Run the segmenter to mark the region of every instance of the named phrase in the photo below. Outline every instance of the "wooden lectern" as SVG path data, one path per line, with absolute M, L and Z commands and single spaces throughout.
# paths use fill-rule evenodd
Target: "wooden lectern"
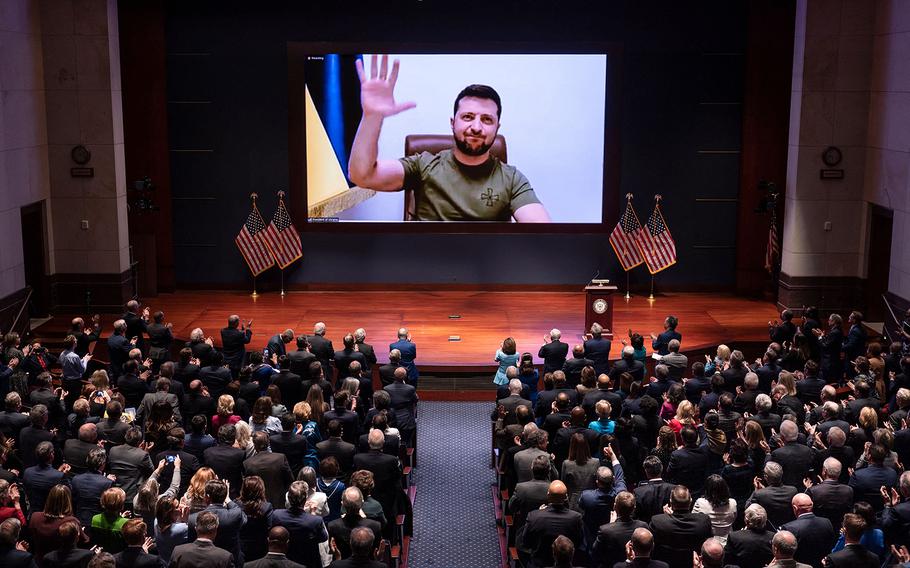
M 600 324 L 604 329 L 604 338 L 613 339 L 613 331 L 614 295 L 618 290 L 617 286 L 606 284 L 599 285 L 589 285 L 585 287 L 586 298 L 585 319 L 585 326 L 584 333 L 589 333 L 592 324 L 596 322 Z

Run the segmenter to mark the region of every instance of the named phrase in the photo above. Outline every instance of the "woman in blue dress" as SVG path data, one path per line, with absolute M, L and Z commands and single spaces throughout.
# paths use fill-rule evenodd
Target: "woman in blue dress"
M 511 366 L 517 366 L 519 358 L 516 352 L 517 350 L 515 339 L 508 337 L 501 343 L 500 349 L 496 351 L 494 361 L 499 363 L 499 367 L 493 380 L 496 385 L 504 385 L 508 383 L 506 372 L 507 368 Z

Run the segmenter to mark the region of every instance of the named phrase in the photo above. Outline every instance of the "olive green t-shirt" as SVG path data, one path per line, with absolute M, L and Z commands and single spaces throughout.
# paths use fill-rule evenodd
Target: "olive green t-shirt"
M 526 177 L 513 166 L 504 163 L 492 156 L 483 164 L 475 166 L 464 165 L 456 160 L 451 150 L 444 150 L 435 155 L 427 152 L 399 159 L 405 170 L 403 189 L 413 190 L 415 199 L 415 221 L 509 221 L 516 210 L 525 205 L 540 202 Z

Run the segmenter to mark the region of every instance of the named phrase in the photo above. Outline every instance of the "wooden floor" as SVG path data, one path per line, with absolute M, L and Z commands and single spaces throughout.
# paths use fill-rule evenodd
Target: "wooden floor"
M 545 334 L 553 327 L 562 330 L 563 340 L 571 345 L 580 342 L 584 318 L 584 294 L 561 292 L 414 291 L 322 292 L 289 292 L 283 297 L 276 293 L 263 294 L 254 299 L 247 293 L 219 291 L 187 291 L 150 298 L 147 303 L 151 310 L 164 310 L 167 321 L 173 322 L 175 336 L 185 340 L 193 328 L 200 327 L 220 344 L 220 331 L 231 313 L 238 313 L 244 320 L 253 319 L 254 334 L 251 348 L 263 349 L 269 337 L 286 328 L 311 335 L 314 322 L 326 321 L 329 337 L 340 350 L 342 335 L 359 327 L 367 329 L 367 342 L 375 346 L 380 361 L 387 361 L 386 346 L 393 341 L 399 326 L 408 327 L 418 347 L 418 363 L 421 368 L 454 371 L 493 366 L 493 356 L 502 339 L 508 336 L 515 338 L 519 349 L 536 355 Z M 614 327 L 619 338 L 630 328 L 644 335 L 661 332 L 665 315 L 672 314 L 679 318 L 684 351 L 707 349 L 719 343 L 767 341 L 767 321 L 778 317 L 773 303 L 714 293 L 679 293 L 661 295 L 652 302 L 642 296 L 632 297 L 628 302 L 619 297 L 615 306 Z M 622 345 L 614 340 L 612 356 L 618 358 Z M 459 336 L 461 341 L 450 341 L 449 336 Z M 105 336 L 111 321 L 106 318 Z

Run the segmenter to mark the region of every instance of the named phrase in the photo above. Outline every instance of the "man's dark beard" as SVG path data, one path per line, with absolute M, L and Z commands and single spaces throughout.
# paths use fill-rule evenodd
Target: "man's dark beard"
M 468 144 L 466 140 L 455 137 L 455 143 L 457 148 L 463 153 L 470 156 L 480 156 L 489 151 L 493 144 L 481 144 L 478 148 L 473 148 Z

